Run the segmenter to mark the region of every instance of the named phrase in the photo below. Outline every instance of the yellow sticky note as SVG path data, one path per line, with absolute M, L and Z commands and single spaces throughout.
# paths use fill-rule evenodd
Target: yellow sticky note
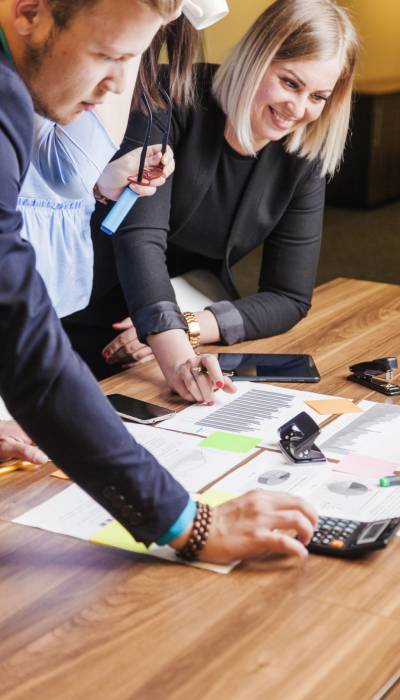
M 196 500 L 200 502 L 208 505 L 212 507 L 215 507 L 221 504 L 238 497 L 238 494 L 222 492 L 213 489 L 209 489 L 203 493 L 196 496 Z
M 114 520 L 97 531 L 90 537 L 90 542 L 114 547 L 138 553 L 148 553 L 148 552 L 152 545 L 148 548 L 142 543 L 136 541 L 132 536 L 119 522 Z
M 317 400 L 310 400 L 304 401 L 308 406 L 317 412 L 322 415 L 328 415 L 332 414 L 339 415 L 349 413 L 358 413 L 362 412 L 362 409 L 351 401 L 351 400 L 340 398 L 339 399 Z

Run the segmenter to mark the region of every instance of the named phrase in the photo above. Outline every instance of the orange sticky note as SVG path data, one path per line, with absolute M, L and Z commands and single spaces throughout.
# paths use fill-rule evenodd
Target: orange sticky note
M 57 470 L 51 473 L 50 476 L 51 476 L 62 479 L 69 480 L 69 478 L 62 470 L 58 469 Z
M 338 415 L 349 413 L 358 413 L 363 412 L 361 408 L 348 399 L 338 398 L 340 399 L 314 400 L 310 400 L 304 401 L 308 406 L 317 412 L 322 415 L 329 415 L 333 414 Z

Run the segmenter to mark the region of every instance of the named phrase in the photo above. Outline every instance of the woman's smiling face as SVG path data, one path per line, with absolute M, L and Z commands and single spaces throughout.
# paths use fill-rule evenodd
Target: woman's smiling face
M 255 149 L 259 150 L 269 142 L 278 140 L 286 136 L 298 128 L 303 127 L 319 118 L 329 97 L 333 90 L 342 70 L 342 63 L 338 56 L 325 60 L 320 59 L 277 61 L 273 62 L 268 68 L 258 89 L 253 102 L 251 120 Z

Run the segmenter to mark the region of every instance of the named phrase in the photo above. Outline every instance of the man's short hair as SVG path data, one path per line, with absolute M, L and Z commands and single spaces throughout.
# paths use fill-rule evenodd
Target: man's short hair
M 65 28 L 77 12 L 95 5 L 99 0 L 47 0 L 51 12 L 56 26 L 61 29 Z M 175 12 L 179 7 L 181 0 L 140 0 L 143 4 L 148 5 L 165 17 Z

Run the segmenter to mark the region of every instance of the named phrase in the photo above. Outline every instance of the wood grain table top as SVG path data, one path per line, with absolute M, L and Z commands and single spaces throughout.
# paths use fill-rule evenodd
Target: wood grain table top
M 52 467 L 47 465 L 37 473 L 16 472 L 0 479 L 0 700 L 370 700 L 400 668 L 400 537 L 386 549 L 354 562 L 312 555 L 304 565 L 287 558 L 266 558 L 240 564 L 227 577 L 77 540 L 11 523 L 11 519 L 59 492 L 67 484 L 49 477 Z M 400 404 L 399 398 L 387 398 L 345 380 L 348 366 L 356 361 L 400 353 L 400 286 L 339 278 L 316 289 L 311 314 L 286 335 L 235 346 L 234 351 L 301 352 L 313 354 L 323 379 L 310 389 L 357 399 L 366 398 Z M 103 382 L 105 392 L 118 391 L 177 407 L 183 404 L 170 396 L 155 363 L 148 363 Z M 400 698 L 398 686 L 385 698 Z

